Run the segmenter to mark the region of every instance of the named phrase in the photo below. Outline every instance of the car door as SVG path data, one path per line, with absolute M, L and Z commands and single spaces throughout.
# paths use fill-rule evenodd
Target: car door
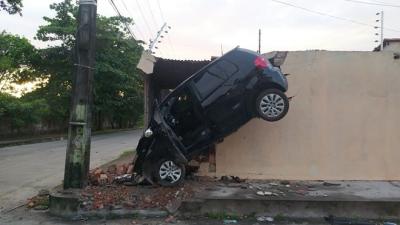
M 191 92 L 190 88 L 186 87 L 176 91 L 166 100 L 166 104 L 167 108 L 164 113 L 164 119 L 168 125 L 175 134 L 178 139 L 183 145 L 186 149 L 190 149 L 200 143 L 208 139 L 210 135 L 208 124 L 203 121 L 203 115 L 199 112 L 198 107 L 198 101 L 196 97 Z
M 200 76 L 193 80 L 196 88 L 200 94 L 201 101 L 201 105 L 204 111 L 205 117 L 209 119 L 215 129 L 219 131 L 219 133 L 225 133 L 229 132 L 233 129 L 235 129 L 235 125 L 242 120 L 243 114 L 241 102 L 243 93 L 241 90 L 239 79 L 241 76 L 239 68 L 235 63 L 225 59 L 220 59 L 212 65 Z

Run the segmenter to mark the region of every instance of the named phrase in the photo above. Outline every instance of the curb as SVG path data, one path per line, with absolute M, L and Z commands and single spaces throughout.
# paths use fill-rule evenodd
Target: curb
M 0 142 L 0 148 L 5 147 L 16 146 L 20 145 L 29 144 L 39 143 L 57 141 L 61 140 L 65 140 L 69 137 L 65 134 L 66 135 L 61 135 L 49 137 L 41 137 L 28 139 L 16 140 L 4 141 Z M 94 134 L 94 136 L 111 133 L 117 132 L 130 131 L 139 130 L 143 128 L 133 128 L 131 129 L 123 129 L 111 130 L 97 131 L 92 133 L 92 137 Z
M 71 216 L 69 219 L 76 220 L 89 219 L 87 220 L 102 219 L 113 219 L 136 218 L 164 218 L 168 216 L 169 215 L 167 211 L 158 209 L 140 209 L 136 210 L 120 209 L 117 209 L 113 210 L 109 210 L 87 211 L 78 211 L 77 215 L 71 218 Z
M 374 220 L 394 220 L 400 217 L 400 202 L 368 201 L 312 201 L 270 200 L 248 199 L 192 199 L 183 202 L 179 210 L 182 215 L 187 216 L 218 215 L 238 215 L 242 216 L 263 214 L 273 217 L 277 220 L 281 219 L 298 220 L 317 220 L 334 215 L 335 217 L 350 218 L 362 218 Z

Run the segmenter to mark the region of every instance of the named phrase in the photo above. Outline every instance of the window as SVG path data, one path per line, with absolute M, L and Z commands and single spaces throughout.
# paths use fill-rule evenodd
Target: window
M 232 75 L 238 71 L 237 67 L 233 64 L 229 62 L 224 60 L 221 60 L 217 62 L 217 63 L 213 65 L 207 70 L 200 75 L 194 78 L 194 84 L 197 90 L 200 95 L 201 99 L 205 98 L 221 85 Z
M 218 62 L 214 65 L 209 68 L 209 72 L 223 79 L 227 79 L 228 78 L 232 75 L 237 72 L 237 68 L 234 64 L 224 60 L 222 60 Z

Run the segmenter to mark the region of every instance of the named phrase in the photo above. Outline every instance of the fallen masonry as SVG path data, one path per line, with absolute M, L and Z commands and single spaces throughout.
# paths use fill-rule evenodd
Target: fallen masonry
M 358 217 L 375 219 L 379 218 L 392 219 L 400 216 L 400 185 L 396 182 L 356 181 L 288 181 L 266 180 L 247 180 L 230 177 L 215 178 L 209 177 L 188 176 L 186 181 L 182 185 L 175 187 L 163 187 L 156 185 L 146 185 L 128 186 L 125 181 L 130 179 L 129 164 L 113 165 L 103 169 L 97 168 L 90 172 L 90 185 L 77 193 L 77 201 L 68 198 L 70 193 L 63 193 L 74 208 L 74 214 L 67 214 L 66 218 L 105 218 L 146 216 L 147 217 L 166 217 L 171 214 L 175 217 L 214 215 L 238 215 L 243 216 L 256 215 L 259 220 L 270 221 L 277 217 L 294 218 L 323 218 L 331 215 L 339 217 Z M 32 203 L 27 205 L 34 209 L 37 206 Z M 42 196 L 48 196 L 46 191 L 41 191 Z M 30 202 L 39 202 L 35 196 Z M 65 212 L 65 208 L 60 208 L 59 211 Z

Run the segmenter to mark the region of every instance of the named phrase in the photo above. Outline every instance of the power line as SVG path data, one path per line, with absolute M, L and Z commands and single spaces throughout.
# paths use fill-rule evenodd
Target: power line
M 142 37 L 143 41 L 145 41 L 145 36 L 144 34 L 138 25 L 135 21 L 134 19 L 134 24 L 135 24 L 137 29 L 139 33 Z M 133 15 L 126 5 L 124 0 L 121 0 L 122 3 L 127 12 L 132 19 L 133 19 Z
M 158 27 L 158 25 L 157 20 L 156 20 L 151 7 L 150 2 L 149 0 L 144 1 L 147 3 L 147 6 L 150 12 L 151 18 L 155 26 Z M 165 22 L 164 20 L 163 22 Z
M 377 28 L 376 26 L 366 23 L 351 19 L 343 17 L 341 17 L 329 14 L 314 10 L 303 7 L 286 2 L 278 0 L 269 0 L 280 4 L 281 4 L 289 6 L 306 11 L 311 13 L 316 14 L 323 16 L 329 17 L 335 19 L 348 22 L 355 24 Z M 386 28 L 384 29 L 389 30 L 395 32 L 400 32 L 400 30 L 390 28 Z
M 173 43 L 170 37 L 169 36 L 171 35 L 167 35 L 167 38 L 169 46 L 170 47 L 172 51 L 172 55 L 175 57 L 176 57 L 174 44 Z M 159 10 L 159 14 L 161 18 L 164 23 L 166 22 L 164 18 L 163 11 L 159 0 L 157 0 L 158 10 Z
M 153 33 L 148 23 L 141 7 L 138 1 L 139 0 L 135 0 L 136 3 L 138 7 L 140 13 L 142 17 L 146 27 L 149 32 L 150 36 L 149 34 L 149 38 Z
M 162 9 L 161 10 L 161 5 L 159 0 L 157 0 L 158 6 L 160 13 L 161 18 L 164 23 L 165 21 Z
M 121 20 L 124 24 L 129 33 L 132 37 L 132 38 L 136 40 L 136 36 L 134 35 L 129 26 L 123 18 L 123 17 L 115 4 L 113 0 L 109 0 L 109 2 L 116 12 L 118 16 L 119 16 Z
M 400 5 L 386 4 L 387 3 L 370 2 L 355 0 L 344 0 L 346 1 L 356 3 L 369 5 L 380 6 L 392 7 L 396 8 L 400 8 Z

